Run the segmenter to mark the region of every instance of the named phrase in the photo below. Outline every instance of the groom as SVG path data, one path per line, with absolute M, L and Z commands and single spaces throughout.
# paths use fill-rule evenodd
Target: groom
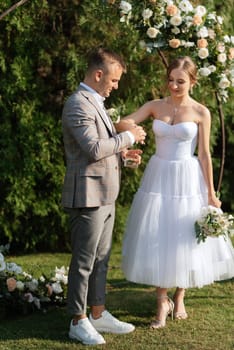
M 62 204 L 69 216 L 71 235 L 72 256 L 69 270 L 67 299 L 69 312 L 72 317 L 69 333 L 69 337 L 89 345 L 104 344 L 105 340 L 99 332 L 108 332 L 122 334 L 132 332 L 135 327 L 131 324 L 119 321 L 105 309 L 105 295 L 107 268 L 110 255 L 115 212 L 115 201 L 119 192 L 120 180 L 121 157 L 128 156 L 134 157 L 136 162 L 140 163 L 140 150 L 127 150 L 136 142 L 143 142 L 145 138 L 145 131 L 137 125 L 128 131 L 117 134 L 113 124 L 106 112 L 103 103 L 113 90 L 117 89 L 122 74 L 126 72 L 126 67 L 124 62 L 118 54 L 103 48 L 98 48 L 91 53 L 88 61 L 88 65 L 84 80 L 73 94 L 67 100 L 63 109 L 62 120 L 63 135 L 66 159 L 66 169 L 62 197 Z M 90 314 L 87 318 L 87 305 L 90 306 Z

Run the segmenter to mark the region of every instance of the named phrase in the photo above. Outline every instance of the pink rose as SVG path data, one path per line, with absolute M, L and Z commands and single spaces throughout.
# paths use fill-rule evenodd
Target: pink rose
M 7 287 L 9 292 L 13 292 L 16 288 L 17 284 L 17 282 L 12 276 L 10 279 L 9 277 L 6 281 Z
M 173 5 L 169 5 L 166 7 L 166 11 L 167 15 L 172 16 L 176 15 L 178 11 L 178 10 L 176 6 L 172 4 Z
M 172 48 L 178 48 L 180 45 L 180 40 L 178 39 L 174 39 L 176 38 L 172 39 L 169 41 L 169 46 Z
M 202 18 L 198 15 L 194 15 L 193 20 L 193 24 L 197 26 L 201 24 L 202 22 Z
M 206 39 L 202 38 L 198 40 L 197 41 L 197 47 L 200 48 L 206 48 L 208 45 L 208 43 Z
M 234 58 L 234 48 L 233 47 L 229 49 L 229 56 L 228 56 L 230 60 L 233 60 Z

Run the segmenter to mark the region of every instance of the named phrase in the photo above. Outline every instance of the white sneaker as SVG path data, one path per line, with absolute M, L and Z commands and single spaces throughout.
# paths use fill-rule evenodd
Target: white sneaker
M 109 312 L 105 310 L 105 311 L 102 312 L 102 316 L 101 317 L 97 319 L 93 319 L 91 314 L 89 315 L 89 319 L 91 323 L 97 331 L 102 332 L 106 332 L 120 334 L 125 334 L 134 331 L 135 327 L 135 326 L 129 323 L 123 322 L 112 316 Z
M 73 325 L 73 321 L 72 320 L 70 326 L 69 335 L 70 339 L 77 340 L 81 342 L 86 345 L 106 344 L 104 343 L 106 343 L 104 339 L 101 334 L 100 335 L 92 325 L 87 317 L 86 318 L 79 320 L 77 325 Z

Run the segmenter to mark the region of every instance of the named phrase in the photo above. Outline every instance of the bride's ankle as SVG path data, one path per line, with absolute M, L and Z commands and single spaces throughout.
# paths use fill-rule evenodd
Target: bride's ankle
M 174 294 L 173 299 L 173 300 L 184 299 L 185 293 L 185 289 L 181 288 L 177 288 Z
M 157 304 L 158 306 L 165 305 L 167 304 L 169 299 L 167 295 L 160 295 L 156 298 L 157 300 Z

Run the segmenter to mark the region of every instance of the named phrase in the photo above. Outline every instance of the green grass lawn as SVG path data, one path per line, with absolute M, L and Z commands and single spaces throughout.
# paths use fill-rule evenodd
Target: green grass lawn
M 189 316 L 188 320 L 174 321 L 168 319 L 166 328 L 155 330 L 149 329 L 149 324 L 155 313 L 155 288 L 131 283 L 125 280 L 120 267 L 120 245 L 115 244 L 113 248 L 108 276 L 107 297 L 107 308 L 117 317 L 135 324 L 136 328 L 135 332 L 125 335 L 117 335 L 105 334 L 106 344 L 93 347 L 89 345 L 88 349 L 125 350 L 131 349 L 136 350 L 229 350 L 234 349 L 234 280 L 218 283 L 199 289 L 188 289 L 186 296 L 186 305 Z M 70 341 L 67 336 L 70 320 L 65 307 L 51 307 L 45 314 L 39 311 L 26 316 L 14 315 L 0 322 L 0 350 L 53 350 L 58 349 L 62 350 L 85 349 L 83 345 Z M 22 266 L 24 270 L 38 276 L 43 272 L 49 273 L 53 271 L 55 267 L 68 266 L 70 258 L 70 254 L 36 254 L 24 256 L 7 258 L 9 261 L 13 261 Z M 170 289 L 169 294 L 174 292 Z

